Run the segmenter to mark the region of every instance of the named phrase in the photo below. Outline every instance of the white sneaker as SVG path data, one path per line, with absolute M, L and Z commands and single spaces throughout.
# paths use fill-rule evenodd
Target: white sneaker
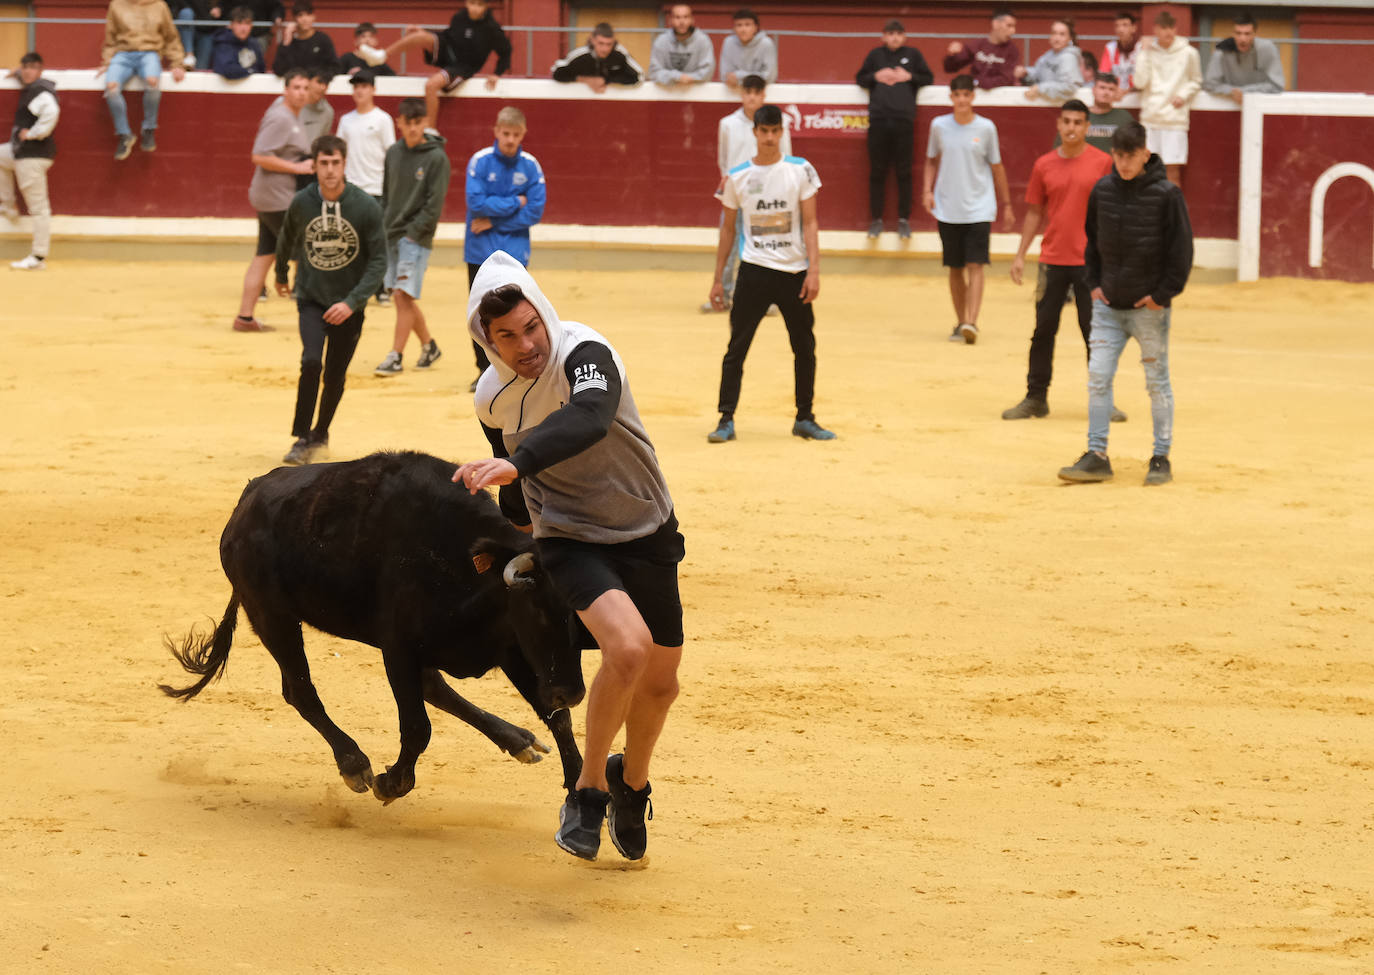
M 385 359 L 374 369 L 374 374 L 381 376 L 399 375 L 403 370 L 401 354 L 393 350 L 387 352 Z
M 387 54 L 385 50 L 380 49 L 367 45 L 360 45 L 358 49 L 358 53 L 367 64 L 371 66 L 379 66 L 383 64 L 387 61 Z
M 26 271 L 45 269 L 46 265 L 45 258 L 30 254 L 22 260 L 11 262 L 11 269 Z
M 190 70 L 194 69 L 196 65 L 196 59 L 193 54 L 188 53 L 184 55 L 182 65 L 185 69 Z

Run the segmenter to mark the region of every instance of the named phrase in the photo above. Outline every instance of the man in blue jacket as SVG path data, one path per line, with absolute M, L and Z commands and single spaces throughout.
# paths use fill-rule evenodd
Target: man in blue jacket
M 518 109 L 507 105 L 497 114 L 494 144 L 475 152 L 468 163 L 466 182 L 466 204 L 467 212 L 464 251 L 470 286 L 483 261 L 497 250 L 504 251 L 528 268 L 530 256 L 529 228 L 542 219 L 546 196 L 545 177 L 537 159 L 520 147 L 527 131 L 525 115 Z M 483 349 L 474 340 L 473 345 L 479 378 L 490 363 Z

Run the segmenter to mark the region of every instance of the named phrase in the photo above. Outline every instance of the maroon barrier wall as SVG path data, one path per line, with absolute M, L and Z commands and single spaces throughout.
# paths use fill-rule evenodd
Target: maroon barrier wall
M 726 102 L 470 99 L 445 99 L 440 117 L 455 170 L 444 219 L 462 220 L 465 192 L 459 171 L 474 150 L 490 144 L 495 113 L 502 104 L 518 105 L 530 120 L 526 148 L 540 159 L 549 183 L 547 223 L 634 226 L 714 226 L 717 222 L 715 147 L 717 121 L 734 109 Z M 49 175 L 56 212 L 89 216 L 252 217 L 246 194 L 252 170 L 248 155 L 259 119 L 275 95 L 168 91 L 161 102 L 158 152 L 113 161 L 113 129 L 101 94 L 95 91 L 63 91 L 58 162 Z M 1237 231 L 1237 169 L 1240 117 L 1238 112 L 1196 112 L 1185 187 L 1197 236 L 1234 239 Z M 868 223 L 866 147 L 864 136 L 802 133 L 794 135 L 794 151 L 815 163 L 825 185 L 819 206 L 824 229 L 864 229 Z M 1050 148 L 1054 133 L 1054 108 L 991 107 L 980 110 L 998 125 L 1004 160 L 1019 214 L 1033 159 Z M 919 209 L 920 172 L 930 120 L 945 109 L 922 105 L 918 111 L 915 173 L 917 229 L 934 229 L 934 220 Z M 13 117 L 16 92 L 0 89 L 0 118 Z M 141 93 L 126 92 L 132 126 L 141 118 Z M 353 108 L 346 94 L 329 97 L 338 116 Z M 398 98 L 378 98 L 383 108 L 394 113 Z M 895 219 L 895 191 L 889 194 L 889 214 Z

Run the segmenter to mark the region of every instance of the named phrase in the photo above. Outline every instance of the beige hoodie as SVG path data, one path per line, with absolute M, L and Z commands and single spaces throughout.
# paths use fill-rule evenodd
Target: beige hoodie
M 1187 130 L 1189 126 L 1189 103 L 1201 88 L 1202 76 L 1198 51 L 1181 36 L 1177 36 L 1169 49 L 1161 49 L 1156 41 L 1147 49 L 1138 49 L 1132 83 L 1141 92 L 1141 122 L 1149 128 Z M 1180 107 L 1173 107 L 1172 100 L 1178 96 L 1185 103 Z
M 111 0 L 108 10 L 104 41 L 101 52 L 101 68 L 107 67 L 115 53 L 129 51 L 156 51 L 174 67 L 181 66 L 185 54 L 167 4 L 161 0 Z

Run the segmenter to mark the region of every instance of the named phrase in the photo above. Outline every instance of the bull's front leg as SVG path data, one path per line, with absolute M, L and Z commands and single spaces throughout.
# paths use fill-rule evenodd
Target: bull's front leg
M 411 791 L 415 784 L 415 764 L 429 743 L 431 732 L 431 725 L 424 705 L 422 672 L 412 652 L 402 652 L 394 650 L 383 650 L 383 659 L 398 711 L 401 748 L 396 762 L 374 778 L 373 794 L 386 805 Z
M 553 735 L 563 768 L 565 790 L 573 791 L 582 769 L 583 760 L 573 733 L 570 708 L 561 708 L 546 714 L 547 707 L 541 703 L 537 678 L 526 662 L 516 653 L 511 653 L 501 664 L 502 669 L 520 694 L 535 711 Z
M 476 706 L 459 695 L 443 678 L 437 669 L 426 668 L 423 672 L 424 699 L 429 704 L 459 718 L 482 733 L 502 750 L 524 764 L 539 762 L 550 749 L 529 731 Z

